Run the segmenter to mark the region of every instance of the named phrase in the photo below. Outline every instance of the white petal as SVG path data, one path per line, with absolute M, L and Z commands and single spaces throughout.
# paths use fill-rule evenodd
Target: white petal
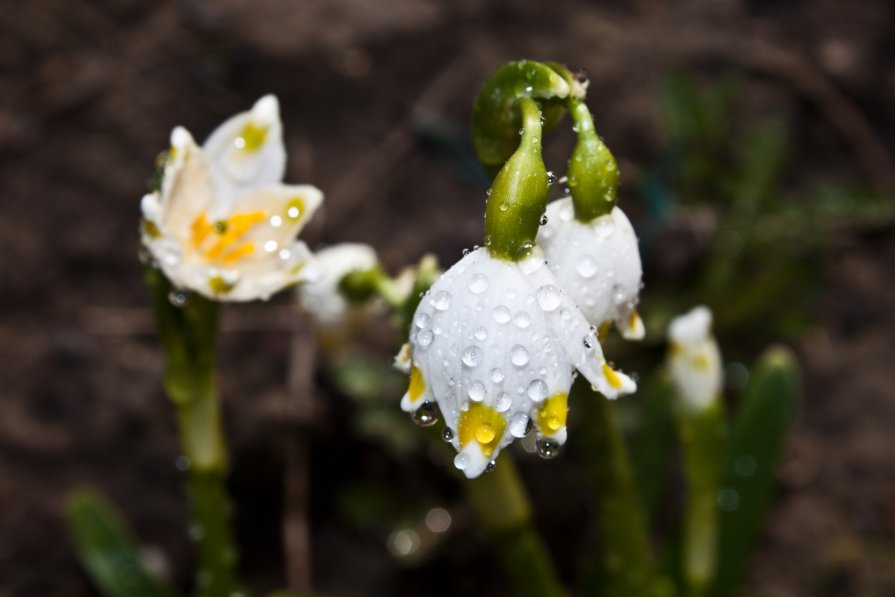
M 565 198 L 549 203 L 546 213 L 549 221 L 539 230 L 538 241 L 542 246 L 551 268 L 563 287 L 591 324 L 599 326 L 608 321 L 615 322 L 623 336 L 629 339 L 641 339 L 643 334 L 642 326 L 638 326 L 639 318 L 633 319 L 642 279 L 642 268 L 636 235 L 627 217 L 617 206 L 610 213 L 586 224 L 575 219 L 571 199 Z
M 204 143 L 203 148 L 209 160 L 213 174 L 218 209 L 223 212 L 229 211 L 232 201 L 252 187 L 280 182 L 285 171 L 286 159 L 278 102 L 275 96 L 267 95 L 258 100 L 251 110 L 232 117 L 219 126 Z
M 338 287 L 343 277 L 353 271 L 366 271 L 375 267 L 378 261 L 375 252 L 370 246 L 356 243 L 345 243 L 321 250 L 317 253 L 308 273 L 309 281 L 297 288 L 299 300 L 303 308 L 322 324 L 334 324 L 341 320 L 349 307 L 349 303 L 342 295 Z
M 705 307 L 695 307 L 688 313 L 673 319 L 669 327 L 668 335 L 671 346 L 669 365 L 671 376 L 683 404 L 693 409 L 700 410 L 707 407 L 721 396 L 723 378 L 720 352 L 717 344 L 711 333 L 711 312 Z
M 160 225 L 182 242 L 189 242 L 192 226 L 198 216 L 208 211 L 213 202 L 213 188 L 211 177 L 205 157 L 187 130 L 179 126 L 171 132 L 171 145 L 164 173 L 159 201 L 160 205 Z

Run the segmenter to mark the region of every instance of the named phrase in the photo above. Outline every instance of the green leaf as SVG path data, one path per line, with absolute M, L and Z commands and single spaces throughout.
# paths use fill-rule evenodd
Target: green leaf
M 765 352 L 753 369 L 753 374 L 736 413 L 730 436 L 726 472 L 718 498 L 721 509 L 718 571 L 712 596 L 727 597 L 734 594 L 746 569 L 751 551 L 761 531 L 775 485 L 775 476 L 786 436 L 793 422 L 800 392 L 798 364 L 793 354 L 785 348 L 773 347 Z
M 174 597 L 177 593 L 146 570 L 139 557 L 137 545 L 119 514 L 112 505 L 99 495 L 91 491 L 82 489 L 73 493 L 68 502 L 67 521 L 77 557 L 100 593 L 106 597 Z
M 662 373 L 656 373 L 631 400 L 643 401 L 642 408 L 641 423 L 632 444 L 632 461 L 635 479 L 639 488 L 647 520 L 653 520 L 661 503 L 661 498 L 667 485 L 673 453 L 674 421 L 672 414 L 673 389 L 669 379 Z

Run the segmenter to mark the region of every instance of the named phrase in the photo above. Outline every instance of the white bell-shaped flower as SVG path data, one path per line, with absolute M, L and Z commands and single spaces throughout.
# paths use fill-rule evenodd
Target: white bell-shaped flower
M 339 289 L 339 285 L 344 276 L 354 271 L 368 271 L 377 266 L 378 260 L 375 250 L 368 245 L 356 243 L 343 243 L 318 251 L 314 256 L 313 264 L 309 266 L 308 281 L 297 288 L 297 292 L 300 304 L 305 311 L 312 315 L 317 322 L 323 325 L 334 325 L 340 323 L 351 306 Z
M 694 410 L 703 410 L 721 397 L 723 379 L 720 352 L 716 341 L 711 332 L 712 316 L 711 312 L 706 306 L 699 306 L 687 313 L 673 319 L 669 326 L 668 335 L 670 346 L 669 369 L 675 387 L 683 405 Z
M 286 286 L 303 280 L 310 253 L 305 244 L 295 238 L 322 202 L 321 190 L 309 185 L 286 185 L 281 183 L 285 161 L 277 99 L 266 95 L 249 111 L 233 117 L 220 126 L 201 149 L 186 129 L 178 127 L 173 130 L 160 189 L 143 197 L 141 204 L 143 216 L 142 241 L 172 284 L 218 300 L 243 301 L 266 298 Z
M 607 365 L 594 329 L 566 294 L 546 264 L 542 251 L 535 245 L 529 255 L 517 262 L 496 258 L 486 249 L 473 250 L 439 278 L 421 302 L 412 321 L 409 353 L 405 347 L 397 362 L 410 364 L 410 384 L 400 406 L 424 424 L 435 420 L 434 403 L 438 405 L 447 425 L 446 435 L 458 452 L 454 463 L 468 478 L 478 477 L 505 446 L 535 428 L 542 454 L 550 457 L 566 439 L 567 398 L 576 368 L 606 397 L 612 398 L 635 391 L 635 381 Z
M 609 213 L 585 223 L 576 219 L 572 199 L 568 197 L 549 203 L 546 210 L 547 221 L 538 232 L 537 241 L 542 246 L 550 267 L 563 288 L 577 305 L 588 321 L 602 329 L 604 325 L 614 322 L 621 335 L 627 339 L 641 339 L 644 334 L 644 326 L 636 310 L 642 278 L 642 269 L 637 237 L 626 215 L 616 205 Z

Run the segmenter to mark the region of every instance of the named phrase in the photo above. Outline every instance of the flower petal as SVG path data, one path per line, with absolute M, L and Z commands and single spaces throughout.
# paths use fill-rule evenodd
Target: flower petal
M 215 186 L 216 200 L 221 211 L 229 211 L 230 205 L 236 198 L 252 187 L 281 182 L 285 171 L 286 155 L 283 142 L 278 100 L 272 95 L 267 95 L 258 100 L 250 110 L 233 116 L 218 127 L 208 138 L 203 146 L 211 167 Z

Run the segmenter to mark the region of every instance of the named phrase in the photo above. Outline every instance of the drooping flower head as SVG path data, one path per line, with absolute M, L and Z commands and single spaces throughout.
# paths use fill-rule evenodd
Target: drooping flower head
M 186 129 L 178 127 L 173 130 L 159 189 L 143 197 L 141 205 L 143 215 L 142 240 L 155 261 L 175 287 L 191 290 L 217 300 L 244 301 L 268 297 L 288 285 L 301 281 L 310 253 L 305 244 L 296 240 L 297 235 L 322 202 L 322 193 L 311 185 L 282 185 L 285 159 L 278 105 L 275 96 L 264 96 L 248 111 L 232 117 L 215 130 L 201 148 Z
M 342 243 L 318 251 L 308 273 L 308 281 L 297 288 L 299 302 L 303 309 L 314 317 L 318 323 L 326 326 L 339 324 L 352 305 L 339 287 L 342 280 L 350 272 L 363 272 L 371 270 L 377 266 L 378 262 L 375 250 L 368 245 L 357 243 Z
M 627 217 L 617 205 L 618 168 L 612 155 L 597 135 L 588 109 L 580 99 L 572 98 L 567 101 L 578 136 L 578 142 L 569 163 L 568 182 L 571 196 L 550 203 L 546 209 L 547 221 L 536 237 L 559 281 L 590 322 L 604 331 L 613 322 L 624 338 L 635 340 L 644 337 L 644 326 L 636 310 L 642 278 L 642 270 L 637 237 Z
M 668 328 L 669 352 L 669 368 L 672 380 L 683 405 L 688 408 L 699 411 L 704 409 L 720 398 L 723 380 L 720 351 L 716 341 L 711 332 L 712 318 L 711 310 L 704 306 L 699 306 L 687 313 L 673 319 Z
M 436 421 L 436 403 L 446 423 L 445 436 L 458 452 L 453 464 L 471 479 L 480 475 L 504 447 L 535 429 L 540 454 L 551 458 L 566 439 L 567 398 L 576 369 L 609 399 L 635 390 L 634 381 L 606 364 L 596 333 L 547 266 L 544 256 L 534 239 L 547 198 L 547 175 L 541 156 L 541 110 L 534 100 L 524 96 L 515 100 L 521 110 L 524 131 L 519 146 L 496 177 L 486 206 L 485 247 L 468 253 L 436 281 L 415 312 L 409 336 L 409 351 L 403 350 L 399 358 L 410 370 L 409 388 L 400 405 L 423 425 Z M 532 76 L 524 80 L 550 87 L 559 95 L 569 94 L 569 87 L 562 78 L 542 64 L 528 62 L 523 69 L 515 62 L 503 68 Z M 493 97 L 487 83 L 478 97 Z

